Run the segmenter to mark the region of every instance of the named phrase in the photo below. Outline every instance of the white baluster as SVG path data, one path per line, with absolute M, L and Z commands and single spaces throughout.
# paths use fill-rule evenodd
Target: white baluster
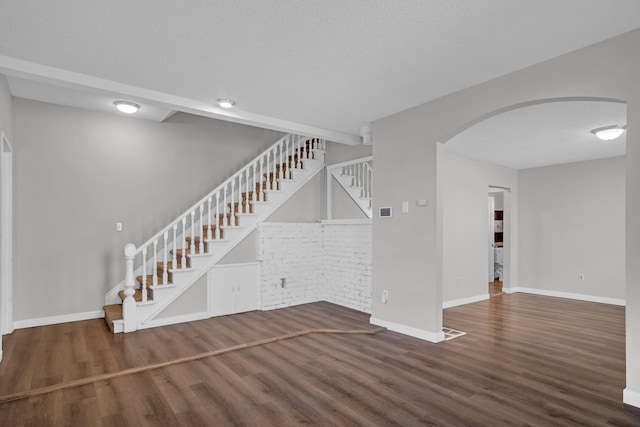
M 219 212 L 219 204 L 220 194 L 219 192 L 220 191 L 216 192 L 216 214 L 215 221 L 216 227 L 215 229 L 216 239 L 220 240 L 220 233 Z
M 289 135 L 285 141 L 284 152 L 285 150 L 285 157 L 286 171 L 285 178 L 287 179 L 291 179 L 291 177 L 289 169 L 289 150 L 291 135 Z
M 153 243 L 153 262 L 152 273 L 153 271 L 152 283 L 154 286 L 158 286 L 157 265 L 157 251 L 158 241 L 156 238 Z
M 181 265 L 183 269 L 186 268 L 186 239 L 187 235 L 186 226 L 186 217 L 183 217 L 181 223 L 182 221 L 182 246 L 181 261 Z
M 189 250 L 190 250 L 190 254 L 194 254 L 196 252 L 195 241 L 195 208 L 191 213 L 191 240 Z
M 234 198 L 235 188 L 235 183 L 236 179 L 234 178 L 233 177 L 231 184 L 231 208 L 230 206 L 231 213 L 230 217 L 231 225 L 235 226 L 236 224 L 236 211 Z
M 297 149 L 296 162 L 296 166 L 294 166 L 298 169 L 301 168 L 300 160 L 302 155 L 300 148 L 301 144 L 300 143 L 301 138 L 298 138 L 297 143 Z
M 172 269 L 176 270 L 178 269 L 177 258 L 177 231 L 178 225 L 177 223 L 173 225 L 173 244 L 172 265 Z
M 266 160 L 266 179 L 268 188 L 272 190 L 273 189 L 272 184 L 270 178 L 270 163 L 271 151 L 270 149 L 267 153 Z
M 146 258 L 147 252 L 147 247 L 143 247 L 142 250 L 142 286 L 141 288 L 142 302 L 146 302 L 147 300 L 147 265 L 146 267 L 147 262 Z
M 283 178 L 284 178 L 282 151 L 283 151 L 283 143 L 280 143 L 278 147 L 279 155 L 279 164 L 278 175 L 278 179 Z
M 204 237 L 203 216 L 204 206 L 205 205 L 201 204 L 199 209 L 200 211 L 200 226 L 198 232 L 200 234 L 200 238 L 198 248 L 199 253 L 204 253 Z
M 257 186 L 258 181 L 257 170 L 257 162 L 253 164 L 253 186 L 254 200 L 256 201 L 260 201 L 258 195 L 259 197 L 259 194 Z
M 264 156 L 262 156 L 260 162 L 260 192 L 262 195 L 262 201 L 265 201 L 265 196 L 263 184 L 264 174 L 263 176 L 264 160 Z
M 167 263 L 168 255 L 168 231 L 165 231 L 163 236 L 164 240 L 163 253 L 163 266 L 162 283 L 167 285 L 168 281 Z
M 207 234 L 206 236 L 207 240 L 211 240 L 211 224 L 212 210 L 211 206 L 212 202 L 212 198 L 210 197 L 209 196 L 208 203 L 208 212 L 207 219 L 208 217 L 207 226 Z
M 227 206 L 227 192 L 228 184 L 225 184 L 224 188 L 223 199 L 223 206 L 222 213 L 223 211 L 222 224 L 224 225 L 228 225 L 228 223 L 226 223 L 227 216 L 226 212 Z
M 245 171 L 245 196 L 244 200 L 245 204 L 243 205 L 243 209 L 244 213 L 249 213 L 248 206 L 249 208 L 249 185 L 250 181 L 249 174 L 249 169 L 248 167 Z

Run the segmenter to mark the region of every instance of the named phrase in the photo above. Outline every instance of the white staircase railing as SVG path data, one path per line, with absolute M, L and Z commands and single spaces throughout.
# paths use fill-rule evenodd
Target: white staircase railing
M 372 219 L 372 200 L 373 194 L 372 189 L 373 169 L 372 165 L 373 157 L 370 156 L 362 158 L 326 166 L 327 168 L 327 219 L 331 219 L 332 215 L 332 203 L 331 182 L 332 176 L 339 183 L 368 217 Z
M 131 242 L 125 246 L 125 269 L 123 312 L 124 332 L 137 330 L 136 308 L 138 304 L 150 304 L 148 291 L 159 284 L 168 285 L 170 271 L 191 270 L 189 257 L 205 252 L 205 242 L 209 240 L 218 240 L 225 239 L 221 228 L 238 227 L 238 215 L 251 213 L 253 202 L 266 202 L 266 190 L 278 190 L 280 179 L 290 179 L 293 170 L 302 168 L 304 159 L 311 159 L 314 155 L 314 150 L 325 150 L 325 140 L 289 134 L 279 140 L 177 218 L 146 242 L 136 248 Z M 140 302 L 136 303 L 134 296 L 136 292 L 136 274 L 141 274 L 139 281 Z M 160 268 L 162 273 L 158 274 Z

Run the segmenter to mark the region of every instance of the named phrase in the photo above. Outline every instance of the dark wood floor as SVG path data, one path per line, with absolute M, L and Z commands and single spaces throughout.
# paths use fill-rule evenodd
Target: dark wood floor
M 624 308 L 614 306 L 522 294 L 500 295 L 490 300 L 445 310 L 445 326 L 468 333 L 461 337 L 435 345 L 388 331 L 373 335 L 340 335 L 314 334 L 51 393 L 0 405 L 0 426 L 48 426 L 128 426 L 325 425 L 438 425 L 455 426 L 640 425 L 640 410 L 621 404 L 624 381 Z M 310 328 L 369 328 L 367 315 L 323 302 L 268 312 L 255 312 L 113 336 L 99 320 L 20 330 L 4 339 L 5 358 L 0 365 L 0 395 L 186 356 Z

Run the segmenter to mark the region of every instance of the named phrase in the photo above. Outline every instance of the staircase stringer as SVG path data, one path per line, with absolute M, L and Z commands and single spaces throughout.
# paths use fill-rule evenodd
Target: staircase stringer
M 202 277 L 236 246 L 240 243 L 252 232 L 257 228 L 257 224 L 262 223 L 287 201 L 287 200 L 301 189 L 324 168 L 324 155 L 320 150 L 316 150 L 316 155 L 321 155 L 322 159 L 305 159 L 305 167 L 301 172 L 307 175 L 300 181 L 295 183 L 295 188 L 287 190 L 269 190 L 269 195 L 268 200 L 278 195 L 280 200 L 276 203 L 271 203 L 268 208 L 255 219 L 251 225 L 245 226 L 239 225 L 238 229 L 242 229 L 239 235 L 234 238 L 233 242 L 229 241 L 225 248 L 215 254 L 209 262 L 202 266 L 197 268 L 194 274 L 184 282 L 177 285 L 171 296 L 164 301 L 152 305 L 138 306 L 138 329 L 144 329 L 158 326 L 152 321 Z M 281 181 L 281 185 L 287 187 L 289 182 L 297 180 L 295 175 L 293 180 L 285 180 Z M 314 165 L 313 169 L 306 166 Z M 143 313 L 148 309 L 150 313 Z M 166 324 L 163 319 L 162 325 Z M 299 170 L 296 174 L 301 174 Z

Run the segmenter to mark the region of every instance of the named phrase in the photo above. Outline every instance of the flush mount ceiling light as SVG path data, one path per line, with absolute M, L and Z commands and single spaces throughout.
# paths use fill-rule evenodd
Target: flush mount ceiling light
M 114 102 L 114 104 L 119 111 L 123 113 L 130 114 L 136 113 L 140 108 L 140 105 L 137 104 L 133 102 L 125 101 L 118 101 Z
M 222 98 L 217 100 L 217 104 L 221 107 L 227 109 L 231 108 L 235 105 L 235 101 L 232 100 L 227 98 Z
M 612 140 L 617 138 L 621 136 L 625 129 L 627 125 L 614 125 L 608 126 L 598 128 L 591 131 L 598 139 L 607 141 L 608 140 Z

